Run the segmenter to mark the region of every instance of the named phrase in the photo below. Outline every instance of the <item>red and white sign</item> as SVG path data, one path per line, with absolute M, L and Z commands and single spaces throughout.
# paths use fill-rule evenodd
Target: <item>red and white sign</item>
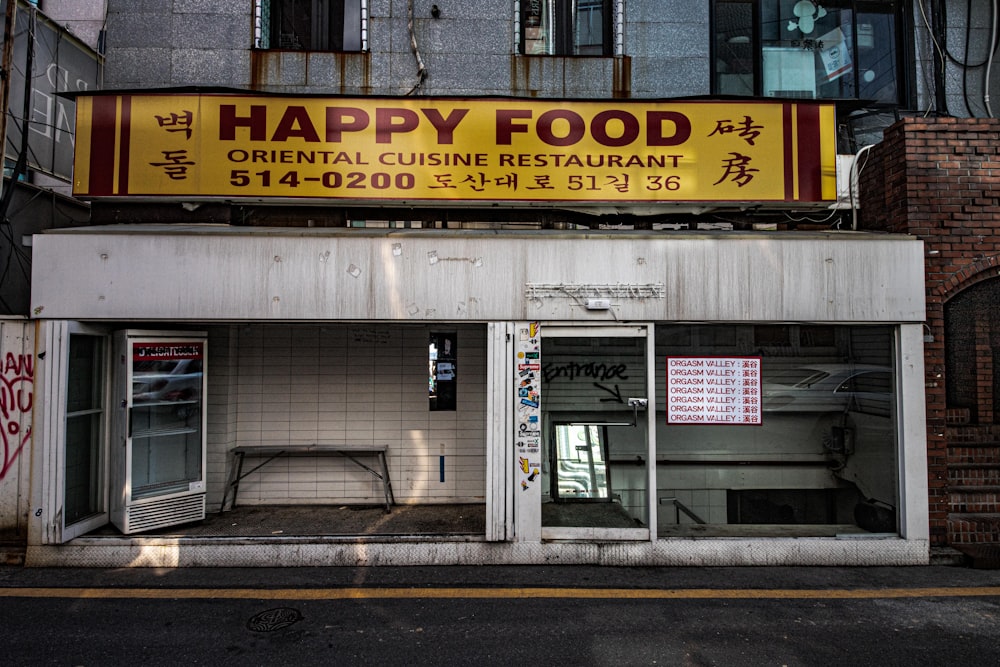
M 170 361 L 192 359 L 203 359 L 203 342 L 152 342 L 150 343 L 136 343 L 133 349 L 133 361 Z
M 705 424 L 758 425 L 762 423 L 761 396 L 761 357 L 719 357 L 666 357 L 666 411 L 668 424 Z

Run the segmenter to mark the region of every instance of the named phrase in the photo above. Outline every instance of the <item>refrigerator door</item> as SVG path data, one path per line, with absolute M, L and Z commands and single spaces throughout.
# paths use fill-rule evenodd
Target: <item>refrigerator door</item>
M 164 342 L 132 342 L 132 372 L 129 422 L 131 445 L 131 500 L 135 500 L 203 489 L 203 421 L 204 341 Z
M 203 334 L 179 332 L 150 332 L 126 331 L 118 333 L 116 349 L 121 369 L 116 384 L 121 403 L 115 423 L 120 447 L 114 461 L 111 516 L 113 523 L 126 534 L 205 519 L 205 375 L 207 341 Z

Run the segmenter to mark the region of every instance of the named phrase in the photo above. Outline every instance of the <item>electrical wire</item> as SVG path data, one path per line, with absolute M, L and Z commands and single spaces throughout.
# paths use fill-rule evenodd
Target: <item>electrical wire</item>
M 945 51 L 938 42 L 933 29 L 925 11 L 923 0 L 916 0 L 924 25 L 931 40 L 941 60 L 942 76 L 946 68 L 946 58 Z M 928 107 L 923 117 L 929 116 L 933 108 L 932 96 L 928 94 Z M 935 77 L 931 76 L 932 88 Z M 947 110 L 938 110 L 942 112 Z M 925 78 L 925 84 L 927 83 Z
M 936 39 L 923 4 L 923 0 L 916 0 L 924 25 L 942 60 L 942 73 L 944 75 L 948 61 L 962 70 L 962 96 L 966 112 L 969 117 L 976 117 L 978 112 L 972 108 L 972 103 L 969 96 L 968 76 L 970 70 L 986 67 L 983 85 L 983 103 L 988 117 L 993 117 L 990 101 L 991 73 L 992 64 L 998 48 L 1000 36 L 998 32 L 998 15 L 997 0 L 992 0 L 990 4 L 991 22 L 992 26 L 988 53 L 981 62 L 969 63 L 969 53 L 972 40 L 972 19 L 973 5 L 972 0 L 967 0 L 965 16 L 965 34 L 962 59 L 955 57 L 946 46 L 942 46 Z M 946 25 L 948 22 L 948 2 L 944 6 Z M 930 114 L 931 106 L 929 106 L 925 116 Z
M 857 215 L 858 207 L 854 197 L 854 191 L 860 179 L 860 174 L 867 162 L 867 152 L 872 149 L 874 145 L 869 145 L 861 148 L 856 154 L 851 167 L 849 182 L 850 204 L 852 212 L 852 230 L 857 230 Z M 861 160 L 864 156 L 864 161 Z
M 963 98 L 968 116 L 973 116 L 968 93 L 968 75 L 969 69 L 968 62 L 971 37 L 971 30 L 972 0 L 967 0 L 966 25 L 964 51 L 964 59 L 961 65 L 962 69 L 962 88 Z M 947 6 L 945 9 L 945 21 L 947 25 Z M 949 58 L 952 58 L 949 52 Z
M 924 24 L 931 39 L 941 59 L 941 64 L 943 70 L 946 65 L 946 60 L 945 51 L 938 42 L 924 8 L 924 4 L 923 0 L 917 0 L 916 4 L 918 5 Z
M 955 57 L 945 45 L 944 49 L 944 53 L 948 60 L 956 65 L 972 69 L 976 69 L 984 66 L 988 64 L 989 60 L 985 59 L 981 62 L 973 64 L 968 64 L 967 59 L 968 55 L 966 51 L 965 60 Z M 971 33 L 971 8 L 972 0 L 968 0 L 968 5 L 966 15 L 966 37 L 968 45 L 969 34 Z M 945 21 L 948 22 L 947 15 L 947 4 L 945 4 Z
M 986 67 L 984 85 L 984 103 L 988 117 L 992 118 L 994 117 L 990 103 L 990 95 L 989 95 L 991 83 L 990 79 L 993 59 L 996 52 L 997 44 L 996 44 L 998 29 L 998 17 L 997 0 L 992 0 L 991 5 L 992 26 L 991 31 L 991 46 L 988 58 L 988 63 Z

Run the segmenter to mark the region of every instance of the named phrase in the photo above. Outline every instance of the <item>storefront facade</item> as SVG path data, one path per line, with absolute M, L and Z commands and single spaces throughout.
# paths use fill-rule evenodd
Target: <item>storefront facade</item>
M 922 372 L 921 243 L 908 237 L 852 234 L 655 235 L 630 232 L 598 234 L 441 233 L 160 227 L 126 225 L 49 233 L 36 239 L 35 251 L 50 269 L 35 276 L 33 302 L 39 314 L 36 392 L 45 396 L 44 416 L 34 429 L 43 466 L 35 466 L 28 564 L 256 564 L 613 562 L 643 564 L 898 564 L 928 561 Z M 67 395 L 74 382 L 74 340 L 92 341 L 89 369 L 112 375 L 106 360 L 113 331 L 125 329 L 207 332 L 207 506 L 215 512 L 226 485 L 227 452 L 234 446 L 285 443 L 385 444 L 397 503 L 482 503 L 487 529 L 480 539 L 396 541 L 183 540 L 152 535 L 87 535 L 102 519 L 108 476 L 93 474 L 94 511 L 66 520 Z M 240 503 L 267 505 L 378 502 L 377 483 L 319 462 L 243 481 Z M 743 410 L 755 423 L 734 425 L 730 402 L 709 410 L 704 381 L 715 373 L 671 374 L 669 360 L 685 364 L 714 360 L 727 383 L 737 361 L 749 360 L 760 373 L 760 406 Z M 428 343 L 437 345 L 440 384 L 455 383 L 454 409 L 428 393 Z M 684 382 L 702 380 L 700 423 L 685 423 Z M 806 372 L 832 376 L 813 391 L 791 377 Z M 107 440 L 97 439 L 95 460 L 107 460 Z M 117 411 L 119 397 L 107 395 L 104 413 Z

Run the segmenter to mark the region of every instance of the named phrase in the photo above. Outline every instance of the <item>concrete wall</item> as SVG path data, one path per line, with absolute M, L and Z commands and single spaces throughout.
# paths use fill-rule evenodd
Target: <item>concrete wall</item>
M 553 97 L 668 97 L 709 94 L 709 3 L 680 0 L 625 0 L 624 48 L 627 59 L 538 57 L 515 56 L 515 0 L 469 0 L 452 4 L 414 0 L 413 33 L 428 76 L 419 90 L 422 95 L 507 95 Z M 280 92 L 397 95 L 407 94 L 417 85 L 417 62 L 411 47 L 406 0 L 369 0 L 369 54 L 282 52 L 250 54 L 253 35 L 253 3 L 249 0 L 182 1 L 108 0 L 107 88 L 148 88 L 195 85 L 222 86 Z M 442 7 L 441 17 L 433 20 L 430 11 L 432 3 Z
M 107 7 L 107 0 L 44 0 L 43 7 L 43 13 L 60 25 L 64 26 L 72 34 L 92 48 L 98 51 L 99 37 L 104 24 Z
M 234 87 L 282 92 L 396 95 L 411 93 L 418 82 L 417 63 L 411 47 L 406 0 L 369 0 L 369 54 L 345 54 L 293 52 L 252 54 L 253 4 L 252 0 L 90 0 L 86 3 L 46 1 L 47 14 L 66 23 L 89 44 L 96 38 L 93 16 L 78 17 L 108 7 L 107 88 L 150 88 L 193 85 Z M 501 95 L 559 97 L 673 97 L 710 94 L 710 2 L 681 0 L 624 0 L 623 58 L 516 57 L 515 0 L 466 0 L 454 3 L 414 0 L 413 33 L 428 76 L 418 92 L 425 95 Z M 906 54 L 915 93 L 915 109 L 961 116 L 986 116 L 986 67 L 982 67 L 990 41 L 989 2 L 976 0 L 968 17 L 965 3 L 944 3 L 943 23 L 936 36 L 955 58 L 944 60 L 945 109 L 935 108 L 935 64 L 938 54 L 928 27 L 935 20 L 926 4 L 913 0 L 907 10 L 913 21 L 913 33 L 904 39 L 913 49 L 913 60 Z M 992 88 L 1000 82 L 1000 67 L 991 68 Z M 433 20 L 430 13 L 432 3 L 442 7 L 441 17 Z M 961 67 L 968 41 L 968 68 Z
M 108 0 L 107 89 L 200 85 L 299 93 L 400 95 L 415 92 L 425 95 L 501 95 L 559 97 L 671 97 L 710 94 L 710 2 L 679 0 L 624 0 L 623 58 L 516 57 L 515 0 L 469 0 L 453 3 L 414 0 L 413 33 L 428 76 L 416 92 L 418 65 L 411 46 L 406 0 L 369 0 L 368 54 L 348 54 L 289 52 L 251 52 L 253 33 L 252 0 Z M 932 109 L 935 95 L 934 64 L 937 54 L 915 0 L 908 11 L 916 26 L 907 40 L 915 50 L 911 65 L 918 110 Z M 971 77 L 963 82 L 962 70 L 949 61 L 946 79 L 949 113 L 964 115 L 963 87 L 972 95 L 976 113 L 983 114 L 983 68 L 970 69 Z M 981 62 L 989 37 L 984 20 L 986 2 L 974 2 L 969 61 Z M 965 3 L 947 3 L 948 42 L 951 52 L 961 55 L 964 49 Z M 441 17 L 434 20 L 429 12 L 433 3 L 442 7 Z M 1000 78 L 1000 68 L 993 68 L 993 78 Z
M 920 321 L 923 316 L 921 244 L 908 237 L 846 233 L 700 234 L 564 233 L 557 234 L 397 231 L 385 236 L 358 230 L 119 225 L 54 231 L 34 237 L 33 311 L 43 318 L 93 320 L 124 319 L 169 321 L 326 320 L 441 321 L 540 320 L 606 323 L 617 321 L 751 321 L 880 322 Z M 587 310 L 582 298 L 603 296 L 611 300 L 611 310 Z
M 31 453 L 32 411 L 34 399 L 34 371 L 35 361 L 34 338 L 34 324 L 19 318 L 0 318 L 0 444 L 3 448 L 0 463 L 0 545 L 24 543 L 27 533 Z

